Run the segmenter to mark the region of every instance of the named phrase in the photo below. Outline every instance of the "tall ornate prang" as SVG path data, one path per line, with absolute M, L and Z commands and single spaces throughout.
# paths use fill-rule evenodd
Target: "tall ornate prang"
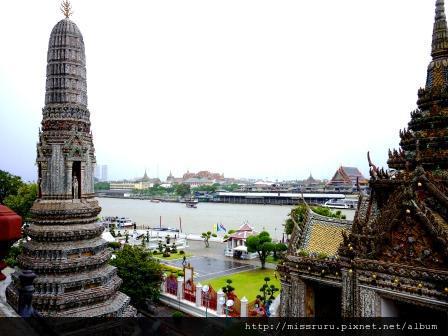
M 437 0 L 431 53 L 432 59 L 428 67 L 426 86 L 418 91 L 418 109 L 412 112 L 408 128 L 400 132 L 400 150 L 389 151 L 388 170 L 376 167 L 368 156 L 370 171 L 370 195 L 361 193 L 352 226 L 340 235 L 324 233 L 322 226 L 318 236 L 322 242 L 321 247 L 312 249 L 314 253 L 323 251 L 339 236 L 338 247 L 334 257 L 319 258 L 305 250 L 310 245 L 306 238 L 316 226 L 310 219 L 310 214 L 300 223 L 295 224 L 287 255 L 278 267 L 282 283 L 281 316 L 286 316 L 290 312 L 294 316 L 396 317 L 444 321 L 448 318 L 448 30 L 443 0 Z M 288 289 L 300 284 L 304 289 L 296 294 Z M 296 310 L 300 305 L 306 307 L 306 311 Z
M 37 148 L 38 184 L 39 195 L 32 207 L 29 225 L 24 232 L 32 239 L 24 244 L 24 252 L 19 258 L 20 268 L 33 270 L 37 275 L 33 300 L 34 308 L 43 316 L 85 317 L 108 316 L 135 316 L 135 309 L 129 305 L 130 298 L 118 291 L 121 281 L 115 268 L 107 264 L 110 256 L 106 241 L 100 237 L 104 227 L 96 221 L 101 209 L 94 197 L 94 185 L 93 174 L 96 161 L 92 137 L 89 111 L 87 105 L 86 64 L 83 37 L 75 23 L 69 19 L 71 12 L 70 4 L 65 0 L 62 7 L 65 18 L 55 25 L 50 35 L 47 59 L 47 70 L 45 104 L 43 109 L 42 128 L 39 132 L 39 140 Z M 14 273 L 11 285 L 7 289 L 7 301 L 17 309 L 18 299 L 18 273 Z

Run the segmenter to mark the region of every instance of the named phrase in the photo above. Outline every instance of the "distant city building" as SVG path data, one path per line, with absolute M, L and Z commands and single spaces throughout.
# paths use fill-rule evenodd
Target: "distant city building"
M 110 189 L 113 190 L 129 190 L 133 189 L 142 190 L 146 189 L 151 188 L 156 184 L 161 184 L 161 183 L 160 179 L 156 178 L 149 178 L 147 174 L 146 169 L 142 178 L 134 180 L 135 181 L 119 181 L 111 182 L 110 185 Z
M 166 182 L 170 184 L 174 183 L 175 179 L 174 175 L 173 177 L 171 170 L 170 173 L 166 180 Z
M 187 184 L 193 187 L 208 185 L 212 185 L 216 183 L 223 184 L 229 184 L 234 183 L 235 179 L 229 178 L 231 179 L 226 179 L 223 174 L 208 172 L 210 171 L 199 171 L 198 173 L 194 173 L 187 171 L 181 178 L 177 178 L 173 176 L 171 170 L 169 175 L 166 179 L 166 183 L 171 185 L 176 184 Z
M 321 184 L 321 181 L 314 179 L 311 173 L 310 172 L 310 176 L 304 181 L 304 185 L 308 187 L 312 186 L 316 186 Z
M 327 188 L 336 190 L 337 191 L 349 191 L 357 188 L 357 185 L 364 188 L 368 186 L 368 181 L 356 167 L 348 167 L 340 166 L 335 173 L 332 178 L 327 184 Z
M 94 177 L 98 182 L 101 178 L 101 173 L 100 166 L 98 165 L 96 165 L 94 171 Z
M 187 180 L 191 178 L 199 178 L 203 179 L 214 180 L 219 181 L 224 180 L 224 174 L 214 173 L 212 173 L 208 171 L 200 171 L 197 173 L 190 173 L 188 170 L 183 176 L 183 181 Z
M 104 181 L 108 181 L 108 166 L 106 165 L 102 165 L 101 172 L 101 180 Z
M 110 182 L 110 189 L 113 190 L 130 190 L 134 189 L 135 183 L 136 182 L 128 181 L 120 181 L 118 182 Z
M 99 181 L 108 181 L 108 166 L 106 165 L 102 165 L 98 164 L 95 166 L 94 177 Z
M 191 187 L 205 186 L 209 185 L 213 185 L 216 181 L 205 178 L 201 178 L 193 177 L 194 178 L 189 178 L 183 181 L 183 183 L 188 185 Z

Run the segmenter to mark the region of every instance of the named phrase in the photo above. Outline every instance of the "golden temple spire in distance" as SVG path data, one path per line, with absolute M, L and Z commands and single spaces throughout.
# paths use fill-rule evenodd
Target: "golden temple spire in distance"
M 432 50 L 431 56 L 435 59 L 448 56 L 448 33 L 444 2 L 444 0 L 437 0 L 436 5 L 434 25 L 433 31 Z
M 64 16 L 68 19 L 73 13 L 71 5 L 69 1 L 68 0 L 64 0 L 61 5 L 60 9 Z

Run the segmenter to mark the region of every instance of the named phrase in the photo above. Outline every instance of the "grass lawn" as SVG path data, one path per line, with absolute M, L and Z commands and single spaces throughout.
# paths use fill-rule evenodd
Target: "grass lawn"
M 182 259 L 184 256 L 187 257 L 187 258 L 192 256 L 192 254 L 190 253 L 181 254 L 178 252 L 176 253 L 170 253 L 170 256 L 168 257 L 163 257 L 162 254 L 158 254 L 154 255 L 153 253 L 153 257 L 162 260 L 169 260 Z
M 165 274 L 166 272 L 169 276 L 170 273 L 178 273 L 178 271 L 182 271 L 182 269 L 177 267 L 167 265 L 163 264 L 161 264 L 162 269 Z
M 274 256 L 268 256 L 266 260 L 267 263 L 278 264 L 280 260 L 280 259 L 279 257 L 276 261 L 273 257 Z
M 268 277 L 272 280 L 267 284 L 273 284 L 280 289 L 280 283 L 279 279 L 276 279 L 274 275 L 274 270 L 268 269 L 263 270 L 259 268 L 254 270 L 239 273 L 221 277 L 204 281 L 203 285 L 204 284 L 209 283 L 217 291 L 221 288 L 226 285 L 226 280 L 230 279 L 233 281 L 231 285 L 235 288 L 235 293 L 240 299 L 244 296 L 250 301 L 248 302 L 255 300 L 256 296 L 260 294 L 259 290 L 265 282 L 264 281 L 264 277 Z M 278 292 L 275 294 L 278 295 Z

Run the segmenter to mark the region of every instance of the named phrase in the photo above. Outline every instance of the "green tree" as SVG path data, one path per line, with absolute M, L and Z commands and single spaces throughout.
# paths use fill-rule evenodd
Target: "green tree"
M 4 204 L 10 208 L 22 217 L 25 222 L 29 216 L 29 213 L 32 206 L 37 197 L 37 193 L 38 189 L 37 184 L 33 183 L 28 184 L 22 184 L 19 188 L 17 194 L 7 196 L 4 200 Z
M 213 184 L 215 185 L 204 185 L 195 187 L 190 190 L 194 193 L 196 192 L 200 192 L 215 193 L 218 188 L 219 184 L 217 185 Z
M 20 187 L 24 185 L 24 183 L 19 176 L 16 176 L 2 170 L 0 170 L 0 204 L 4 204 L 4 201 L 7 196 L 13 195 L 17 195 L 18 192 Z
M 115 238 L 116 236 L 115 228 L 115 224 L 111 224 L 110 227 L 110 229 L 109 230 L 111 235 Z
M 281 253 L 287 250 L 288 248 L 286 244 L 282 243 L 278 243 L 274 245 L 273 254 L 274 261 L 278 259 L 278 254 L 276 253 Z
M 8 253 L 4 261 L 8 266 L 13 268 L 14 267 L 18 265 L 17 257 L 23 252 L 23 242 L 24 241 L 20 240 L 18 246 L 14 245 L 9 248 Z
M 94 189 L 95 191 L 102 190 L 110 190 L 110 183 L 108 182 L 96 182 L 94 185 Z
M 186 184 L 178 184 L 174 186 L 175 192 L 175 193 L 180 196 L 183 197 L 189 194 L 190 194 L 190 185 Z
M 203 238 L 205 245 L 205 247 L 209 248 L 207 247 L 211 246 L 209 244 L 209 239 L 212 237 L 216 237 L 218 236 L 214 233 L 212 233 L 210 231 L 202 233 L 201 238 Z
M 221 189 L 223 189 L 227 191 L 232 192 L 238 189 L 239 187 L 239 185 L 234 183 L 233 184 L 222 186 Z
M 115 250 L 120 248 L 121 247 L 121 243 L 119 242 L 110 242 L 108 243 L 108 247 L 109 247 Z
M 274 249 L 275 244 L 272 243 L 272 240 L 268 232 L 263 231 L 259 234 L 254 236 L 247 237 L 246 244 L 248 252 L 257 252 L 261 263 L 261 268 L 265 270 L 266 259 Z
M 275 298 L 275 292 L 279 291 L 279 287 L 278 289 L 274 284 L 269 284 L 270 280 L 270 278 L 265 276 L 264 280 L 265 282 L 260 289 L 260 291 L 262 295 L 257 296 L 263 303 L 265 306 L 268 302 L 269 304 L 273 302 Z
M 235 288 L 232 286 L 231 285 L 233 281 L 231 279 L 227 279 L 226 281 L 226 285 L 222 287 L 222 290 L 225 294 L 227 299 L 231 299 L 233 295 Z
M 158 300 L 160 293 L 160 287 L 162 279 L 162 268 L 158 261 L 152 257 L 150 252 L 142 249 L 142 247 L 125 245 L 122 250 L 115 252 L 116 258 L 110 260 L 110 264 L 117 267 L 118 275 L 123 281 L 120 290 L 129 296 L 136 307 L 140 307 L 144 304 L 145 299 Z
M 329 208 L 327 207 L 317 206 L 312 208 L 312 210 L 316 213 L 320 215 L 333 218 L 344 219 L 346 218 L 346 216 L 342 214 L 340 210 L 338 210 L 335 212 L 333 211 Z
M 301 204 L 291 210 L 286 220 L 284 225 L 285 227 L 285 233 L 289 235 L 292 233 L 295 223 L 299 224 L 302 223 L 305 217 L 307 211 L 307 207 L 305 204 Z

